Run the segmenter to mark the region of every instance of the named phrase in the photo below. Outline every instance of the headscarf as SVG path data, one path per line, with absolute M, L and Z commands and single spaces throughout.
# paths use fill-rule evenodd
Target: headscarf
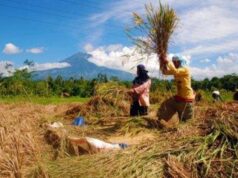
M 172 61 L 179 61 L 180 63 L 180 67 L 184 67 L 189 65 L 188 59 L 184 56 L 180 55 L 176 55 L 172 57 Z
M 139 64 L 137 67 L 137 71 L 138 71 L 137 77 L 133 80 L 133 85 L 140 85 L 147 81 L 150 77 L 149 77 L 147 73 L 149 72 L 146 70 L 144 65 L 143 64 Z

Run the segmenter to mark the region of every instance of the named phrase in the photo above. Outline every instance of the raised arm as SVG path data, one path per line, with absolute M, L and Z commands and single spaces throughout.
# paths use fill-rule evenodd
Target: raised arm
M 190 72 L 189 71 L 188 69 L 183 67 L 181 68 L 176 68 L 172 62 L 168 62 L 162 71 L 163 74 L 166 75 L 175 75 L 179 76 L 186 75 Z

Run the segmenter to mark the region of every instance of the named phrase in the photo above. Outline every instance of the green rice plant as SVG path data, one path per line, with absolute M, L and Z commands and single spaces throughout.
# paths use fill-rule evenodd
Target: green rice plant
M 226 113 L 224 111 L 220 111 L 219 115 L 215 115 L 215 117 L 206 117 L 204 125 L 209 128 L 205 130 L 207 132 L 205 137 L 199 141 L 201 145 L 197 147 L 196 150 L 188 154 L 186 160 L 190 162 L 190 166 L 193 167 L 193 171 L 198 173 L 195 174 L 199 177 L 235 177 L 237 176 L 236 172 L 238 171 L 237 166 L 238 156 L 237 152 L 238 144 L 238 133 L 237 135 L 238 127 L 238 121 L 235 115 L 234 116 L 232 112 L 224 114 Z
M 62 98 L 57 96 L 43 97 L 35 96 L 33 95 L 29 97 L 31 98 L 29 101 L 29 98 L 25 96 L 21 95 L 17 95 L 19 96 L 1 96 L 0 99 L 0 103 L 8 104 L 15 103 L 26 103 L 26 102 L 30 103 L 46 105 L 49 104 L 56 104 L 73 103 L 86 103 L 89 99 L 90 98 L 74 97 L 66 98 Z

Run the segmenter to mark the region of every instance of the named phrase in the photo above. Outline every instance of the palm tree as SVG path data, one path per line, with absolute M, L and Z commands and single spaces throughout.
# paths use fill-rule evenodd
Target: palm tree
M 30 67 L 33 67 L 35 64 L 33 60 L 26 59 L 23 63 L 24 64 Z
M 2 73 L 1 77 L 2 75 L 2 77 L 5 76 L 12 75 L 13 71 L 14 71 L 13 64 L 9 62 L 6 62 L 4 66 L 4 68 L 7 72 L 7 74 Z
M 130 29 L 127 30 L 129 36 L 133 41 L 136 45 L 140 52 L 144 54 L 149 54 L 156 53 L 158 57 L 160 63 L 160 67 L 163 67 L 163 61 L 166 57 L 169 41 L 176 27 L 178 20 L 178 18 L 175 12 L 175 10 L 167 5 L 162 5 L 160 1 L 158 8 L 154 8 L 151 3 L 144 6 L 146 11 L 145 17 L 143 17 L 136 13 L 133 13 L 134 19 L 134 27 Z

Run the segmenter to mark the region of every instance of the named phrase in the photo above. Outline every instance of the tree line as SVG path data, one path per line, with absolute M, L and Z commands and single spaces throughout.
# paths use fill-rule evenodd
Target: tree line
M 34 73 L 30 72 L 26 69 L 22 70 L 17 70 L 9 77 L 0 77 L 0 96 L 10 96 L 25 95 L 48 96 L 59 96 L 65 93 L 69 96 L 89 97 L 93 95 L 95 87 L 98 83 L 105 83 L 111 81 L 116 81 L 128 88 L 131 86 L 131 81 L 120 81 L 117 77 L 112 77 L 109 79 L 105 74 L 99 74 L 95 79 L 87 80 L 82 77 L 78 79 L 73 78 L 65 79 L 61 76 L 57 76 L 56 78 L 49 77 L 44 80 L 33 80 Z M 194 90 L 205 90 L 224 89 L 229 91 L 233 91 L 238 88 L 238 74 L 232 74 L 230 75 L 226 75 L 220 78 L 214 77 L 211 79 L 205 79 L 200 81 L 192 80 L 192 86 Z M 175 86 L 173 80 L 162 80 L 153 78 L 152 81 L 151 92 L 158 90 L 164 91 L 175 90 Z
M 212 90 L 219 89 L 217 90 L 224 89 L 230 91 L 236 91 L 234 90 L 238 89 L 238 75 L 236 74 L 229 74 L 231 75 L 226 75 L 222 77 L 218 78 L 219 77 L 214 77 L 210 79 L 206 78 L 205 79 L 200 81 L 192 80 L 192 86 L 194 90 L 200 90 L 198 89 L 207 90 Z
M 22 70 L 16 70 L 11 77 L 0 77 L 0 96 L 10 96 L 25 95 L 48 96 L 59 96 L 65 93 L 69 96 L 73 96 L 88 97 L 93 95 L 95 86 L 97 83 L 104 82 L 108 81 L 107 76 L 100 74 L 94 79 L 90 80 L 86 80 L 82 77 L 79 79 L 70 78 L 66 80 L 61 76 L 57 76 L 56 78 L 48 77 L 44 80 L 33 80 L 34 73 L 28 72 L 27 68 Z

